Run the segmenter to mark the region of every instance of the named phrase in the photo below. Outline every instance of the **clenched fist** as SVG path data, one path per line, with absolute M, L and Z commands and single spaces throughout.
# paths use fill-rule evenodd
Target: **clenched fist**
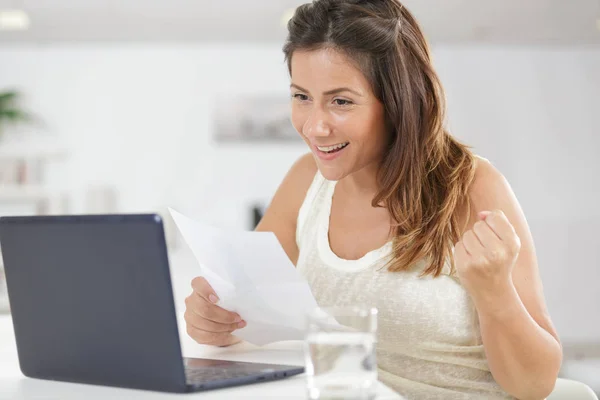
M 473 228 L 465 233 L 455 247 L 454 255 L 456 271 L 461 283 L 474 298 L 480 293 L 490 293 L 511 283 L 512 270 L 519 254 L 521 246 L 520 240 L 513 227 L 501 210 L 479 212 L 478 216 L 480 220 L 474 224 Z

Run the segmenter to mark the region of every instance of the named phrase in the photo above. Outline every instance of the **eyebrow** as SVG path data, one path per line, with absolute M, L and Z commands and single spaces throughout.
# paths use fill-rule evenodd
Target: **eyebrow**
M 362 94 L 357 91 L 354 90 L 347 87 L 339 87 L 341 88 L 337 88 L 323 92 L 323 95 L 331 95 L 340 93 L 346 91 L 362 97 Z M 293 83 L 289 86 L 292 88 L 293 87 L 299 90 L 304 92 L 309 93 L 309 91 Z

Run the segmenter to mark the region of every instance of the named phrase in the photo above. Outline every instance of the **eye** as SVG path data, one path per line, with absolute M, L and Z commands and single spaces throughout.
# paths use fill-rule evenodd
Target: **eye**
M 307 101 L 309 99 L 307 95 L 299 93 L 295 93 L 297 94 L 293 94 L 292 97 L 298 100 L 303 101 Z
M 334 99 L 335 104 L 339 106 L 347 106 L 353 104 L 351 101 L 343 99 Z

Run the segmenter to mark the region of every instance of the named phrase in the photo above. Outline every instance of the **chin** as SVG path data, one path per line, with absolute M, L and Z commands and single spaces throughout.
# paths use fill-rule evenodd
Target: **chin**
M 348 175 L 345 171 L 339 168 L 332 167 L 328 167 L 324 166 L 319 163 L 317 163 L 318 168 L 322 176 L 326 179 L 330 181 L 338 181 L 342 179 L 346 176 Z

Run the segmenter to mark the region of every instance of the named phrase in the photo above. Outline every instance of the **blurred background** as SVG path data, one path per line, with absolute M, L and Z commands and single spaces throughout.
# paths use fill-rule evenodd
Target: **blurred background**
M 172 207 L 188 215 L 227 229 L 252 229 L 290 165 L 308 149 L 293 133 L 288 117 L 289 79 L 281 51 L 287 21 L 300 0 L 0 0 L 0 215 L 63 213 L 160 212 L 165 218 L 178 300 L 187 295 L 190 280 L 199 270 L 169 220 L 165 207 Z M 566 349 L 562 376 L 584 381 L 600 393 L 600 47 L 600 0 L 405 0 L 405 5 L 418 17 L 432 45 L 435 65 L 447 90 L 449 130 L 497 166 L 508 179 L 522 205 L 534 235 L 547 302 Z M 0 309 L 4 296 L 0 277 Z

